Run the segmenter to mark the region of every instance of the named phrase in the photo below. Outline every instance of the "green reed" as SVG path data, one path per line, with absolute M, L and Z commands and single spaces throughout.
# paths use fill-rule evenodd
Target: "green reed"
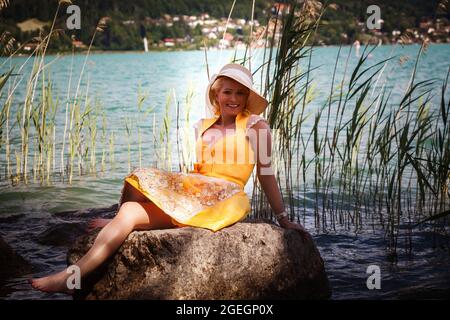
M 60 0 L 58 4 L 49 33 L 46 35 L 42 34 L 34 40 L 39 41 L 36 48 L 19 68 L 11 67 L 9 71 L 0 77 L 0 96 L 6 95 L 5 101 L 2 105 L 0 123 L 1 136 L 0 151 L 5 141 L 5 157 L 6 163 L 5 176 L 15 183 L 22 181 L 28 183 L 29 161 L 31 157 L 34 181 L 49 182 L 51 175 L 57 173 L 56 162 L 57 164 L 56 151 L 60 147 L 60 162 L 59 173 L 62 179 L 68 178 L 71 184 L 75 168 L 79 175 L 96 171 L 96 150 L 98 109 L 94 114 L 92 104 L 89 97 L 89 79 L 84 93 L 81 89 L 81 85 L 87 60 L 96 34 L 103 31 L 106 23 L 106 18 L 100 19 L 92 37 L 78 81 L 74 97 L 70 94 L 73 64 L 73 49 L 72 53 L 72 62 L 69 77 L 69 82 L 65 104 L 65 121 L 63 134 L 57 132 L 56 117 L 61 102 L 54 98 L 53 89 L 53 84 L 50 78 L 51 72 L 47 70 L 59 57 L 49 62 L 45 62 L 47 50 L 50 40 L 61 31 L 54 28 L 61 6 L 72 2 Z M 15 113 L 17 119 L 15 123 L 11 123 L 10 112 L 17 86 L 27 77 L 24 102 L 13 104 L 19 108 Z M 31 71 L 28 75 L 21 72 L 30 59 L 33 59 Z M 14 152 L 16 170 L 14 175 L 11 163 L 11 156 Z M 17 146 L 17 129 L 20 133 L 20 151 L 16 150 Z M 2 66 L 16 54 L 17 50 L 12 52 Z M 104 126 L 103 139 L 103 146 L 107 145 Z M 4 85 L 9 82 L 9 89 Z M 104 163 L 105 151 L 102 157 Z M 11 131 L 14 136 L 10 138 Z M 17 69 L 17 73 L 12 72 Z
M 125 119 L 125 123 L 127 139 L 127 146 L 128 164 L 128 172 L 132 171 L 131 170 L 131 123 L 129 118 L 127 116 Z
M 2 148 L 3 144 L 5 144 L 6 151 L 6 155 L 7 162 L 5 176 L 10 176 L 10 164 L 9 159 L 10 159 L 9 155 L 10 151 L 9 146 L 9 120 L 11 105 L 11 99 L 7 98 L 0 111 L 0 151 Z M 0 99 L 4 93 L 3 89 L 13 71 L 13 68 L 6 73 L 0 76 Z M 5 140 L 3 143 L 3 128 L 5 128 Z
M 193 169 L 193 165 L 194 161 L 193 156 L 193 151 L 195 147 L 195 143 L 192 138 L 192 128 L 190 120 L 190 113 L 192 109 L 192 103 L 194 95 L 194 90 L 191 84 L 188 88 L 184 101 L 184 105 L 180 111 L 180 105 L 178 102 L 176 105 L 176 133 L 177 151 L 179 168 L 180 172 L 188 173 L 189 171 Z M 184 124 L 181 128 L 180 121 L 183 121 Z M 183 110 L 184 114 L 180 114 Z
M 65 172 L 64 159 L 65 150 L 66 136 L 68 124 L 68 119 L 70 103 L 70 94 L 72 77 L 73 69 L 74 51 L 74 47 L 72 47 L 71 62 L 67 91 L 66 101 L 65 112 L 65 119 L 62 145 L 60 155 L 60 165 L 61 163 L 60 170 L 61 176 L 64 176 Z
M 296 111 L 296 106 L 306 106 L 305 94 L 309 91 L 310 82 L 309 78 L 310 68 L 303 70 L 299 67 L 299 61 L 308 56 L 310 49 L 305 45 L 311 35 L 316 23 L 310 23 L 305 15 L 297 16 L 301 9 L 296 2 L 291 2 L 291 13 L 282 15 L 281 21 L 275 18 L 273 35 L 280 30 L 281 36 L 276 44 L 274 36 L 270 38 L 266 36 L 268 54 L 264 53 L 265 60 L 261 68 L 261 77 L 265 77 L 265 84 L 264 93 L 271 103 L 267 113 L 268 123 L 275 130 L 274 141 L 274 163 L 279 181 L 282 186 L 281 190 L 285 191 L 284 197 L 292 204 L 295 197 L 293 191 L 295 184 L 294 171 L 292 170 L 294 158 L 297 154 L 295 148 L 291 147 L 291 142 L 296 140 L 299 135 L 303 121 Z M 256 188 L 253 193 L 253 204 L 264 216 L 268 209 L 267 203 L 262 195 L 260 188 L 255 180 Z M 302 80 L 306 80 L 297 93 L 296 89 Z M 272 47 L 277 47 L 274 57 Z M 291 207 L 291 216 L 295 215 Z M 282 185 L 281 176 L 284 181 Z M 283 175 L 280 174 L 283 169 Z
M 105 172 L 106 168 L 106 159 L 107 149 L 106 151 L 107 141 L 106 118 L 106 114 L 104 110 L 102 110 L 101 115 L 102 119 L 101 134 L 101 141 L 103 148 L 102 147 L 101 162 L 101 172 Z
M 89 172 L 96 176 L 96 170 L 97 162 L 97 147 L 98 125 L 98 121 L 99 117 L 103 114 L 102 106 L 97 100 L 94 104 L 94 108 L 93 112 L 88 113 L 87 118 L 87 126 L 89 134 L 89 144 L 86 151 L 89 153 Z
M 173 91 L 167 95 L 166 100 L 164 112 L 162 119 L 162 123 L 158 133 L 155 130 L 156 124 L 156 120 L 154 116 L 153 123 L 153 145 L 156 157 L 156 166 L 160 167 L 165 170 L 172 171 L 172 152 L 171 129 L 171 123 L 172 119 L 171 114 L 172 96 L 176 102 L 175 92 Z
M 400 101 L 391 101 L 392 92 L 385 89 L 386 80 L 382 77 L 391 64 L 395 64 L 394 56 L 370 65 L 368 58 L 376 48 L 365 47 L 356 65 L 351 70 L 348 65 L 351 49 L 344 63 L 344 73 L 337 75 L 337 66 L 341 64 L 339 48 L 331 80 L 329 94 L 324 105 L 312 113 L 305 111 L 312 99 L 311 61 L 312 49 L 308 44 L 308 39 L 313 39 L 323 10 L 313 19 L 303 14 L 305 8 L 293 3 L 291 12 L 273 23 L 282 30 L 280 39 L 266 38 L 268 46 L 262 64 L 261 80 L 266 79 L 263 91 L 271 102 L 266 116 L 272 128 L 277 129 L 274 135 L 274 163 L 286 203 L 291 204 L 291 214 L 300 219 L 300 210 L 294 211 L 294 204 L 303 198 L 303 214 L 306 214 L 308 191 L 313 189 L 315 226 L 325 232 L 339 225 L 356 231 L 370 223 L 385 227 L 389 250 L 395 253 L 399 244 L 398 240 L 401 230 L 408 234 L 413 226 L 421 225 L 425 219 L 442 228 L 442 220 L 448 217 L 449 197 L 449 156 L 450 152 L 448 118 L 450 107 L 446 96 L 448 92 L 447 86 L 448 74 L 440 89 L 440 109 L 438 114 L 430 107 L 436 84 L 435 80 L 415 81 L 417 69 L 424 46 L 419 50 L 407 89 Z M 272 217 L 264 196 L 256 180 L 252 198 L 255 217 Z M 302 126 L 312 114 L 312 130 L 305 134 Z M 406 238 L 406 246 L 410 245 L 410 239 Z M 302 70 L 300 62 L 307 66 Z
M 114 132 L 113 130 L 110 134 L 109 141 L 109 154 L 110 166 L 110 170 L 114 170 L 115 168 L 115 137 Z

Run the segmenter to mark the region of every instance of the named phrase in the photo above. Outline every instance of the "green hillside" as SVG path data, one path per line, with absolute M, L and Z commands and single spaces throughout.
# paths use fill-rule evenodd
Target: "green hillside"
M 72 50 L 72 38 L 79 40 L 85 45 L 89 43 L 100 18 L 109 16 L 108 25 L 104 32 L 96 36 L 93 48 L 108 50 L 142 50 L 142 36 L 146 36 L 155 48 L 161 47 L 162 41 L 167 38 L 187 39 L 183 42 L 184 49 L 199 47 L 205 40 L 205 33 L 201 26 L 191 27 L 184 19 L 173 21 L 166 15 L 175 16 L 183 15 L 198 16 L 203 13 L 208 13 L 210 17 L 220 18 L 228 16 L 233 0 L 130 0 L 126 1 L 114 0 L 73 0 L 72 3 L 78 5 L 81 11 L 81 30 L 68 30 L 66 26 L 67 14 L 64 6 L 61 10 L 55 27 L 61 30 L 57 39 L 52 39 L 50 50 Z M 323 23 L 318 32 L 317 42 L 324 44 L 350 43 L 356 39 L 366 39 L 374 36 L 363 27 L 368 16 L 366 10 L 369 5 L 373 4 L 373 0 L 336 0 L 327 2 L 336 4 L 336 9 L 328 9 L 322 19 Z M 448 1 L 430 0 L 399 0 L 395 1 L 380 0 L 376 3 L 380 8 L 383 21 L 379 36 L 385 41 L 391 41 L 387 38 L 396 30 L 403 32 L 409 28 L 417 28 L 423 20 L 435 21 L 439 19 L 446 25 L 450 19 L 449 8 L 440 8 L 439 3 L 448 3 Z M 39 30 L 23 31 L 17 24 L 25 21 L 25 26 L 42 25 L 47 29 L 54 16 L 57 6 L 57 0 L 10 0 L 8 6 L 0 11 L 0 34 L 4 31 L 9 31 L 20 44 L 39 35 Z M 256 0 L 254 17 L 264 25 L 274 1 Z M 231 18 L 250 20 L 252 0 L 243 1 L 237 1 Z M 239 30 L 229 29 L 233 35 L 243 38 L 248 34 L 249 28 L 244 27 Z

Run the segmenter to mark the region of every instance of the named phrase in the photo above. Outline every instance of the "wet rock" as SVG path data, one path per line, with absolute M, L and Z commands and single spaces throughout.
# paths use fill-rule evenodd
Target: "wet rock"
M 43 232 L 38 235 L 36 241 L 41 244 L 45 245 L 66 246 L 72 245 L 75 240 L 80 236 L 86 233 L 87 229 L 87 224 L 90 219 L 102 217 L 103 218 L 113 218 L 116 214 L 119 206 L 115 204 L 108 207 L 102 208 L 90 208 L 79 210 L 71 210 L 54 213 L 54 216 L 63 221 L 56 224 L 52 225 Z
M 81 235 L 86 233 L 86 224 L 83 222 L 66 222 L 50 226 L 48 229 L 41 233 L 37 237 L 37 242 L 44 245 L 64 246 L 68 246 L 73 244 L 76 239 Z
M 82 291 L 77 292 L 74 298 L 97 299 L 322 299 L 330 297 L 330 290 L 322 259 L 311 237 L 304 243 L 298 232 L 293 230 L 286 230 L 272 224 L 257 222 L 241 222 L 215 233 L 204 229 L 188 227 L 173 229 L 132 232 L 124 243 L 111 258 L 92 274 L 85 278 L 82 283 Z M 96 236 L 95 233 L 80 238 L 68 252 L 68 264 L 73 264 L 91 247 Z
M 70 210 L 54 213 L 55 216 L 60 217 L 87 217 L 85 216 L 92 218 L 100 217 L 109 218 L 113 218 L 118 210 L 118 204 L 115 204 L 108 207 L 100 208 L 89 208 L 81 210 Z
M 7 279 L 19 276 L 30 272 L 31 268 L 30 264 L 22 257 L 18 254 L 0 237 L 0 284 L 4 283 Z
M 22 218 L 25 217 L 25 214 L 14 214 L 6 217 L 4 216 L 0 217 L 0 223 L 5 224 L 10 224 L 15 223 Z

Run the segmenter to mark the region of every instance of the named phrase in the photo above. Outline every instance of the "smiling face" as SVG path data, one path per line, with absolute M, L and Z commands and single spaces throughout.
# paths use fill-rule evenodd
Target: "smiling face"
M 215 106 L 219 108 L 220 114 L 224 117 L 232 116 L 236 116 L 239 112 L 243 111 L 246 106 L 247 101 L 249 94 L 249 89 L 243 85 L 236 81 L 226 77 L 222 77 L 217 80 L 218 84 L 214 89 L 215 95 Z

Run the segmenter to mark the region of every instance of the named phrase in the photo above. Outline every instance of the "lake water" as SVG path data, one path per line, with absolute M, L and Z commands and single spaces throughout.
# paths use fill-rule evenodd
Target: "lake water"
M 114 53 L 94 54 L 89 57 L 80 86 L 80 91 L 99 101 L 105 110 L 108 133 L 115 131 L 115 165 L 113 170 L 107 161 L 106 171 L 75 177 L 71 185 L 56 178 L 49 184 L 42 185 L 31 180 L 28 185 L 13 186 L 4 178 L 5 150 L 0 148 L 0 236 L 18 253 L 31 262 L 37 277 L 65 267 L 65 255 L 73 235 L 80 234 L 89 217 L 58 213 L 64 211 L 108 206 L 117 202 L 124 176 L 128 171 L 128 143 L 124 119 L 135 125 L 138 121 L 142 136 L 142 166 L 153 165 L 157 158 L 154 151 L 153 129 L 160 127 L 168 96 L 171 100 L 172 127 L 176 126 L 175 110 L 176 100 L 182 106 L 190 87 L 193 94 L 190 118 L 193 123 L 204 116 L 204 90 L 207 84 L 207 74 L 203 51 L 184 52 L 136 53 Z M 308 203 L 305 218 L 305 226 L 312 233 L 323 258 L 333 291 L 332 299 L 450 298 L 450 255 L 448 235 L 435 234 L 427 228 L 415 229 L 411 236 L 413 248 L 411 252 L 402 249 L 406 240 L 400 238 L 398 256 L 395 262 L 386 251 L 385 231 L 379 228 L 366 227 L 356 230 L 339 225 L 335 231 L 324 233 L 314 225 L 314 206 Z M 79 74 L 85 59 L 84 55 L 69 56 L 47 56 L 48 67 L 60 105 L 56 117 L 56 134 L 59 142 L 64 124 L 64 109 L 69 81 L 72 97 L 77 87 Z M 374 63 L 392 55 L 409 56 L 410 60 L 400 65 L 397 58 L 387 67 L 380 82 L 386 79 L 386 87 L 392 89 L 392 100 L 399 99 L 406 90 L 419 46 L 381 46 L 372 53 L 369 60 Z M 314 99 L 308 107 L 312 111 L 321 105 L 329 92 L 334 65 L 338 51 L 337 47 L 314 48 L 311 65 L 319 68 L 313 72 Z M 434 78 L 437 82 L 435 94 L 439 94 L 440 86 L 449 66 L 450 45 L 430 45 L 420 61 L 417 72 L 417 81 Z M 31 290 L 24 277 L 10 280 L 0 291 L 0 299 L 68 299 L 65 295 L 41 293 Z M 235 52 L 229 51 L 208 53 L 210 73 L 214 73 L 220 65 L 230 60 Z M 369 290 L 366 285 L 369 265 L 379 266 L 381 273 L 381 289 Z M 137 116 L 138 87 L 149 94 L 142 109 L 154 108 L 152 113 L 141 117 Z M 131 168 L 138 166 L 137 135 L 134 131 L 131 142 L 130 154 Z M 18 86 L 12 113 L 16 112 L 18 103 L 23 102 L 26 78 Z M 336 76 L 342 78 L 349 48 L 343 47 Z M 4 73 L 9 66 L 16 65 L 16 73 L 26 58 L 20 57 L 8 61 L 0 70 Z M 66 237 L 66 241 L 48 240 L 48 234 L 54 232 Z M 358 58 L 352 52 L 348 59 L 349 71 L 357 62 Z M 21 139 L 16 127 L 10 132 L 13 142 Z M 262 52 L 254 52 L 253 66 L 262 60 Z M 304 125 L 303 130 L 308 133 L 313 125 L 313 116 Z M 28 62 L 19 73 L 28 75 L 32 66 Z M 314 202 L 313 190 L 308 187 L 307 193 Z M 99 141 L 97 157 L 101 157 L 102 145 Z

